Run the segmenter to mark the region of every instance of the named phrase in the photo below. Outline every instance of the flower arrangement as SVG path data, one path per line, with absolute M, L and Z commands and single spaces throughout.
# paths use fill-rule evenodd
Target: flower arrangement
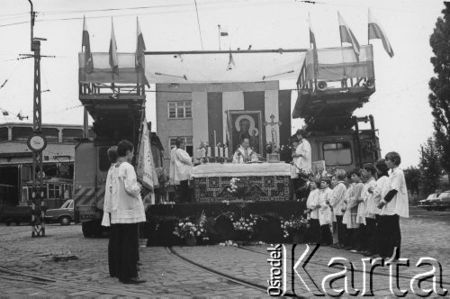
M 281 219 L 281 228 L 283 232 L 283 237 L 285 238 L 292 237 L 294 234 L 307 227 L 308 223 L 307 219 L 303 217 L 291 217 L 290 219 L 286 219 L 286 220 Z
M 180 219 L 178 225 L 176 225 L 174 229 L 173 234 L 179 237 L 184 240 L 188 239 L 189 238 L 200 238 L 203 240 L 207 240 L 209 239 L 205 226 L 205 222 L 203 221 L 198 222 L 200 223 L 194 223 L 187 217 L 188 218 Z
M 230 217 L 232 221 L 234 230 L 237 231 L 245 231 L 253 234 L 257 221 L 260 218 L 256 215 L 250 214 L 249 218 L 243 217 L 238 218 L 240 219 L 234 219 L 233 216 Z

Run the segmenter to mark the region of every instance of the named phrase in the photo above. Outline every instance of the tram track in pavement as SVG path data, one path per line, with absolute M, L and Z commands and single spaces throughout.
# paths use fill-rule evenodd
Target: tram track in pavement
M 264 294 L 268 296 L 267 291 L 267 286 L 262 285 L 231 275 L 201 264 L 177 252 L 174 248 L 169 246 L 170 247 L 165 247 L 170 254 L 175 256 L 186 263 L 197 267 L 205 271 L 227 280 L 234 283 L 256 290 L 263 292 Z M 285 294 L 284 297 L 291 297 L 302 298 L 304 297 L 295 296 L 291 294 Z
M 0 280 L 7 280 L 21 283 L 23 282 L 35 284 L 43 286 L 57 286 L 61 288 L 73 288 L 73 293 L 67 295 L 82 295 L 90 292 L 103 295 L 111 295 L 139 297 L 145 297 L 154 296 L 154 293 L 143 290 L 126 290 L 115 287 L 108 286 L 106 287 L 84 286 L 80 283 L 73 282 L 62 279 L 56 279 L 51 277 L 40 275 L 17 271 L 0 266 Z

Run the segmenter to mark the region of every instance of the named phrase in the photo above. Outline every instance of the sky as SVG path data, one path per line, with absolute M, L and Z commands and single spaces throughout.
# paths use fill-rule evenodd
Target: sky
M 309 41 L 307 17 L 310 13 L 318 47 L 336 47 L 340 45 L 337 11 L 341 13 L 361 44 L 367 44 L 367 14 L 369 7 L 379 23 L 383 26 L 395 52 L 394 58 L 390 58 L 385 52 L 380 41 L 371 41 L 374 46 L 376 85 L 376 91 L 364 107 L 355 111 L 355 115 L 361 116 L 372 114 L 379 132 L 382 154 L 395 150 L 401 154 L 404 168 L 419 163 L 419 147 L 433 134 L 431 110 L 428 103 L 428 82 L 433 73 L 430 58 L 433 54 L 428 40 L 444 6 L 441 1 L 429 0 L 366 0 L 318 0 L 315 5 L 293 0 L 197 0 L 199 23 L 196 14 L 194 0 L 130 0 L 126 1 L 106 0 L 34 0 L 34 9 L 38 12 L 34 36 L 46 38 L 41 47 L 41 54 L 56 57 L 42 58 L 41 69 L 42 109 L 43 123 L 83 124 L 83 110 L 78 99 L 78 67 L 77 54 L 81 48 L 82 16 L 86 15 L 92 51 L 107 52 L 109 47 L 111 15 L 114 19 L 115 32 L 119 52 L 134 52 L 136 40 L 136 16 L 138 16 L 148 51 L 218 49 L 219 43 L 217 24 L 229 31 L 229 37 L 220 39 L 222 48 L 246 48 L 251 44 L 253 49 L 282 48 L 309 48 Z M 16 60 L 19 55 L 30 53 L 29 3 L 25 0 L 0 0 L 2 7 L 0 14 L 0 84 L 8 80 L 0 92 L 0 109 L 10 112 L 9 116 L 0 115 L 0 122 L 18 121 L 17 113 L 28 116 L 30 122 L 32 116 L 33 74 L 33 59 Z M 150 121 L 155 120 L 155 95 L 150 91 L 147 95 L 147 114 Z M 293 81 L 280 82 L 281 88 L 296 88 Z M 293 120 L 293 130 L 302 126 L 302 120 Z M 293 93 L 293 103 L 297 96 Z

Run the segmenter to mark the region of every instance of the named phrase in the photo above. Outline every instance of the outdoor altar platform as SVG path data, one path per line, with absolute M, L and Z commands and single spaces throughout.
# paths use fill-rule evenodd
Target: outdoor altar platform
M 242 200 L 265 201 L 285 201 L 290 199 L 290 191 L 291 165 L 286 163 L 254 163 L 248 164 L 216 163 L 200 164 L 192 169 L 192 177 L 194 184 L 194 197 L 196 202 L 213 202 L 230 201 L 238 199 L 236 194 L 230 193 L 227 189 L 230 185 L 231 178 L 236 178 L 240 179 L 240 184 L 245 186 L 245 196 L 239 196 Z

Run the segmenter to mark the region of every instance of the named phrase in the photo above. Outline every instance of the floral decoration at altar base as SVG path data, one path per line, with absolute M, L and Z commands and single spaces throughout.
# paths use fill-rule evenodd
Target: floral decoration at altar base
M 198 244 L 198 240 L 208 240 L 209 238 L 205 226 L 205 222 L 202 218 L 196 223 L 188 217 L 183 219 L 179 219 L 178 224 L 174 229 L 173 234 L 183 240 L 185 244 L 189 246 L 194 246 Z

